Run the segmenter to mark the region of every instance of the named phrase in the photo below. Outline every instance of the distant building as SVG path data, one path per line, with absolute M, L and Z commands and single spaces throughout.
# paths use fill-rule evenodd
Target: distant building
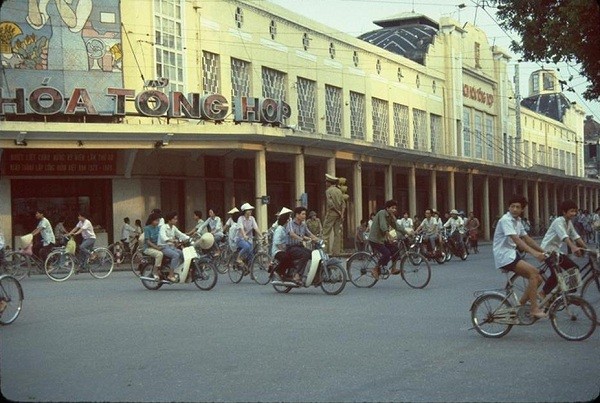
M 595 121 L 592 115 L 587 115 L 584 124 L 585 152 L 585 173 L 586 177 L 600 179 L 600 123 Z

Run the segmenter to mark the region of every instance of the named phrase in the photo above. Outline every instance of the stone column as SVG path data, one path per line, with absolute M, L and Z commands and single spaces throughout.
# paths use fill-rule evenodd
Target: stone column
M 582 199 L 583 197 L 582 205 L 584 210 L 588 209 L 588 191 L 586 187 L 584 187 L 586 186 L 582 187 Z
M 386 167 L 385 174 L 385 200 L 389 200 L 393 199 L 393 167 L 391 164 Z
M 523 181 L 523 195 L 528 201 L 530 205 L 528 190 L 528 180 L 526 179 L 524 180 Z M 529 207 L 526 207 L 523 212 L 523 215 L 524 217 L 529 219 Z
M 539 226 L 540 222 L 540 213 L 539 192 L 539 183 L 537 179 L 535 182 L 534 180 L 533 195 L 533 212 L 532 210 L 534 223 Z
M 334 176 L 336 175 L 336 158 L 334 157 L 327 159 L 327 173 Z
M 483 179 L 484 179 L 483 186 L 483 206 L 482 212 L 483 230 L 484 240 L 490 240 L 491 231 L 490 208 L 489 185 L 489 176 L 485 175 Z
M 261 231 L 264 231 L 268 229 L 268 218 L 267 205 L 256 199 L 264 195 L 267 195 L 266 170 L 266 151 L 264 150 L 257 151 L 255 157 L 255 198 L 256 207 L 255 214 L 258 226 Z
M 454 171 L 450 171 L 448 174 L 447 193 L 448 194 L 447 209 L 449 211 L 456 208 L 455 189 L 455 175 Z M 465 213 L 468 215 L 468 212 Z
M 504 178 L 499 176 L 498 181 L 498 198 L 497 202 L 498 210 L 498 216 L 501 216 L 500 217 L 504 214 L 506 207 L 504 204 Z
M 354 215 L 354 224 L 353 228 L 357 227 L 363 217 L 363 206 L 362 183 L 361 162 L 355 162 L 352 166 L 353 170 L 352 172 L 353 176 L 352 181 L 353 196 L 352 200 L 354 205 L 353 211 L 348 213 Z
M 430 173 L 429 201 L 429 205 L 432 209 L 437 210 L 437 172 L 433 169 Z
M 234 206 L 239 205 L 238 200 L 235 200 L 234 185 L 234 158 L 230 156 L 225 156 L 223 163 L 223 173 L 225 178 L 224 187 L 224 203 L 225 203 L 223 212 L 222 217 L 226 217 L 226 212 L 230 211 Z
M 548 182 L 544 182 L 543 185 L 543 211 L 542 215 L 543 215 L 542 219 L 545 225 L 547 226 L 549 222 L 549 213 L 550 215 L 549 206 L 549 186 Z
M 550 213 L 554 214 L 555 218 L 557 216 L 558 212 L 558 185 L 555 183 L 553 186 L 552 199 L 552 203 L 550 209 Z M 563 188 L 563 194 L 564 192 L 564 186 Z
M 470 171 L 467 175 L 467 215 L 469 211 L 474 211 L 473 192 L 473 184 L 474 180 L 473 175 Z
M 305 165 L 304 154 L 297 154 L 294 159 L 295 187 L 295 205 L 300 207 L 300 200 L 301 194 L 305 192 Z
M 417 214 L 416 197 L 416 169 L 414 165 L 409 168 L 408 173 L 408 188 L 409 206 L 410 216 L 412 217 Z

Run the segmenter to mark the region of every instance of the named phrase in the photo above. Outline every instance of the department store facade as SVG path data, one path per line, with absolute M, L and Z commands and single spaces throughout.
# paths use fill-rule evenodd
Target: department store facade
M 483 30 L 446 18 L 437 22 L 419 14 L 403 14 L 377 22 L 381 28 L 356 39 L 269 3 L 231 0 L 218 2 L 155 0 L 150 8 L 145 0 L 102 2 L 70 27 L 50 4 L 36 16 L 15 0 L 9 0 L 0 12 L 0 31 L 13 32 L 0 43 L 5 76 L 1 83 L 1 128 L 0 223 L 8 239 L 29 232 L 35 225 L 33 214 L 39 207 L 48 211 L 52 222 L 61 214 L 73 225 L 78 209 L 86 212 L 107 231 L 107 243 L 118 238 L 123 217 L 145 220 L 152 207 L 179 211 L 183 227 L 191 228 L 193 210 L 213 208 L 220 214 L 247 201 L 255 206 L 259 226 L 265 230 L 281 207 L 303 204 L 324 215 L 325 172 L 347 178 L 350 196 L 345 223 L 346 240 L 351 243 L 357 223 L 392 197 L 399 201 L 401 210 L 422 217 L 425 208 L 472 210 L 482 221 L 482 235 L 489 240 L 492 220 L 506 211 L 506 199 L 513 193 L 524 193 L 531 202 L 525 213 L 533 222 L 545 222 L 563 198 L 577 199 L 581 208 L 594 209 L 598 204 L 600 186 L 583 175 L 583 111 L 576 103 L 563 107 L 560 120 L 521 106 L 517 111 L 509 69 L 510 55 L 489 43 Z M 555 93 L 553 72 L 541 71 L 531 78 L 533 94 Z M 61 40 L 60 52 L 53 41 Z

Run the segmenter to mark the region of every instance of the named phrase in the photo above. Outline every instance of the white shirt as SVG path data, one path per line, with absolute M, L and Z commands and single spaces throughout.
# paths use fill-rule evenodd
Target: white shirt
M 200 236 L 201 235 L 205 232 L 205 221 L 201 219 L 199 219 L 194 229 L 195 229 L 195 233 Z
M 51 244 L 55 243 L 55 237 L 51 225 L 49 221 L 45 216 L 38 222 L 37 229 L 41 229 L 40 233 L 42 240 L 43 246 L 47 246 Z
M 237 249 L 237 243 L 235 238 L 241 226 L 232 220 L 231 219 L 232 223 L 229 228 L 228 236 L 228 240 L 229 244 L 231 250 L 235 252 Z
M 160 225 L 158 240 L 158 246 L 162 246 L 169 245 L 173 244 L 176 240 L 180 240 L 184 241 L 189 239 L 189 236 L 181 232 L 175 225 L 171 226 L 166 224 L 161 226 Z
M 124 223 L 122 227 L 121 234 L 121 239 L 126 241 L 129 242 L 136 230 L 134 227 L 127 223 Z
M 567 220 L 562 216 L 553 220 L 540 245 L 543 250 L 550 252 L 559 251 L 564 241 L 568 238 L 570 238 L 574 241 L 581 238 L 574 228 L 571 220 Z
M 5 244 L 5 240 L 3 232 L 0 229 L 0 252 L 3 248 L 4 250 Z
M 513 262 L 516 258 L 516 244 L 509 235 L 516 235 L 520 237 L 527 235 L 527 234 L 522 224 L 520 217 L 514 218 L 508 211 L 497 223 L 493 241 L 493 254 L 496 268 L 501 268 Z
M 403 218 L 397 220 L 397 225 L 404 228 L 413 228 L 413 220 L 410 218 Z
M 277 226 L 274 232 L 271 250 L 271 257 L 274 257 L 276 253 L 280 251 L 285 250 L 287 242 L 288 235 L 286 230 L 286 226 Z M 283 249 L 279 248 L 280 245 L 284 245 Z
M 458 216 L 455 220 L 453 217 L 450 217 L 444 225 L 444 229 L 450 227 L 451 233 L 453 233 L 458 230 L 462 230 L 464 226 L 464 222 L 462 218 Z
M 434 235 L 438 234 L 438 229 L 439 231 L 440 226 L 436 218 L 431 217 L 428 219 L 424 219 L 419 226 L 419 229 L 423 229 L 426 235 L 431 236 L 429 235 Z
M 202 231 L 208 227 L 212 234 L 218 235 L 216 234 L 222 235 L 223 233 L 222 228 L 223 230 L 222 223 L 220 217 L 216 216 L 214 218 L 210 217 L 205 221 L 201 225 L 198 230 L 198 234 L 201 234 L 201 230 Z
M 83 239 L 91 239 L 89 238 L 95 239 L 96 237 L 93 227 L 91 223 L 87 218 L 83 222 L 79 221 L 76 226 L 76 228 L 78 228 L 82 229 L 81 236 L 82 234 Z

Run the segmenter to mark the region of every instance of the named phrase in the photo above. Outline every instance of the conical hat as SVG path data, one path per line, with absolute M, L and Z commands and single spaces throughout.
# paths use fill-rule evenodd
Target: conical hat
M 33 235 L 31 234 L 27 234 L 25 235 L 20 237 L 21 245 L 22 248 L 25 248 L 32 243 L 33 237 Z

